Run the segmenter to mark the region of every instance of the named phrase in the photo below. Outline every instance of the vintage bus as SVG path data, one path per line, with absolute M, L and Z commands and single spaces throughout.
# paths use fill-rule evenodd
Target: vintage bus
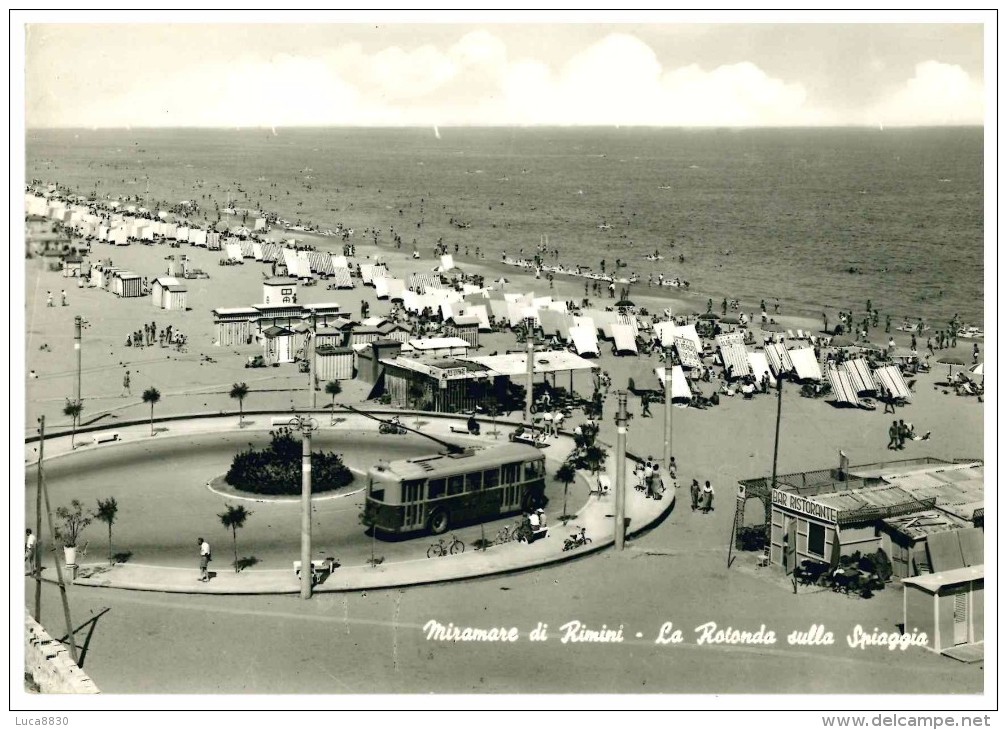
M 375 465 L 368 472 L 366 501 L 362 519 L 364 524 L 382 534 L 394 535 L 422 531 L 442 534 L 452 526 L 489 521 L 527 509 L 545 506 L 545 459 L 541 451 L 530 445 L 508 443 L 486 447 L 473 447 L 459 453 L 442 453 Z

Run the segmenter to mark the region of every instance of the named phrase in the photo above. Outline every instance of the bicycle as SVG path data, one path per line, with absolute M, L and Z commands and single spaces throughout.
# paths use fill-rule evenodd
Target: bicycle
M 590 544 L 592 542 L 591 538 L 586 536 L 586 529 L 578 526 L 579 528 L 579 532 L 572 535 L 564 541 L 563 551 L 568 551 L 584 545 Z
M 451 554 L 451 555 L 463 553 L 465 550 L 465 544 L 453 534 L 449 543 L 445 543 L 444 539 L 440 538 L 437 543 L 431 544 L 427 551 L 427 557 L 431 558 L 435 556 L 442 557 Z
M 494 544 L 503 544 L 517 539 L 519 534 L 520 523 L 515 523 L 517 524 L 503 526 L 498 532 L 494 541 Z

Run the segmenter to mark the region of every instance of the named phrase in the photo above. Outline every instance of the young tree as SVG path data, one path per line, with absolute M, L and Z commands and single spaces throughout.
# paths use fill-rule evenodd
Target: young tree
M 246 510 L 244 506 L 225 505 L 226 511 L 218 514 L 222 524 L 226 528 L 232 531 L 234 555 L 234 561 L 235 573 L 239 572 L 238 555 L 236 544 L 236 530 L 243 527 L 247 518 L 253 514 L 251 511 Z
M 109 560 L 111 565 L 113 564 L 112 539 L 112 526 L 116 519 L 118 507 L 116 499 L 112 496 L 104 500 L 100 499 L 97 502 L 98 508 L 94 513 L 94 517 L 107 524 L 108 530 Z
M 151 435 L 154 436 L 154 428 L 153 421 L 154 407 L 159 401 L 161 397 L 160 392 L 153 386 L 144 391 L 142 395 L 142 402 L 150 404 L 151 412 L 150 420 L 151 426 Z
M 341 394 L 342 390 L 341 383 L 337 380 L 331 380 L 326 383 L 325 388 L 325 393 L 331 396 L 331 404 L 330 421 L 334 423 L 334 401 L 336 396 Z
M 243 424 L 243 400 L 248 394 L 250 389 L 245 382 L 233 384 L 229 394 L 232 399 L 238 400 L 239 404 L 239 429 Z
M 567 498 L 569 485 L 575 481 L 576 477 L 576 471 L 574 465 L 567 461 L 560 466 L 555 474 L 555 478 L 564 485 L 564 502 L 562 515 L 560 519 L 565 522 L 573 517 L 567 514 Z
M 75 434 L 78 423 L 83 407 L 82 402 L 78 400 L 72 401 L 68 399 L 67 400 L 63 410 L 63 414 L 71 417 L 72 421 L 71 449 L 75 448 Z

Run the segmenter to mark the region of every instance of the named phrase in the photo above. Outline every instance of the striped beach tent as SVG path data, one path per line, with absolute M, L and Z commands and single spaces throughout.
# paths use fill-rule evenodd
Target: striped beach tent
M 733 343 L 720 346 L 720 354 L 725 370 L 730 373 L 730 379 L 735 379 L 747 376 L 750 372 L 750 364 L 747 350 L 743 344 Z
M 248 258 L 255 259 L 255 252 L 253 244 L 251 241 L 244 240 L 239 243 L 243 258 Z
M 280 247 L 278 244 L 272 242 L 263 244 L 262 253 L 262 261 L 266 263 L 272 263 L 281 260 Z
M 874 370 L 873 375 L 874 380 L 880 390 L 885 393 L 890 397 L 903 400 L 911 400 L 911 393 L 901 373 L 897 367 L 893 365 L 887 365 Z
M 698 353 L 702 348 L 702 343 L 694 324 L 678 326 L 671 322 L 661 322 L 654 325 L 654 330 L 660 339 L 663 347 L 671 346 L 674 342 L 674 337 L 683 337 L 693 342 Z
M 855 390 L 859 394 L 872 394 L 876 392 L 876 385 L 874 381 L 869 367 L 865 359 L 858 358 L 853 360 L 849 360 L 842 363 L 842 368 L 846 371 Z
M 856 390 L 849 373 L 845 368 L 827 368 L 826 375 L 828 380 L 832 388 L 834 400 L 839 403 L 844 403 L 856 406 L 859 406 L 859 398 Z
M 334 269 L 330 255 L 322 252 L 313 251 L 309 253 L 310 268 L 312 272 L 319 274 L 331 275 Z
M 331 278 L 330 286 L 332 286 L 338 289 L 351 289 L 355 286 L 349 269 L 345 268 L 334 268 Z
M 765 347 L 764 351 L 770 366 L 773 372 L 776 376 L 793 370 L 793 364 L 789 354 L 784 345 L 780 343 L 768 343 Z

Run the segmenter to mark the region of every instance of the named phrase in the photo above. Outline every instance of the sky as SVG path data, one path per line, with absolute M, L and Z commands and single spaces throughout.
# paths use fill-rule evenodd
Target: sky
M 765 126 L 982 124 L 985 110 L 983 25 L 976 24 L 701 24 L 619 23 L 597 24 L 377 24 L 303 25 L 61 24 L 38 23 L 25 26 L 25 119 L 27 127 L 195 127 L 545 125 Z

